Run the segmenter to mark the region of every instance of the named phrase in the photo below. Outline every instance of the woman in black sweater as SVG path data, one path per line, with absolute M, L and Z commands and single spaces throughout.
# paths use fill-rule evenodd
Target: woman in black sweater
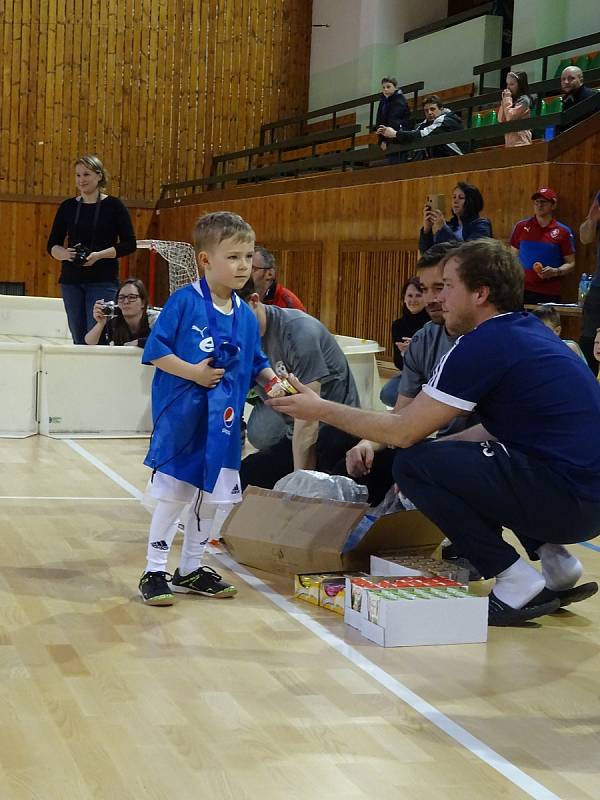
M 380 399 L 385 405 L 393 407 L 395 404 L 403 366 L 403 357 L 414 334 L 430 321 L 429 315 L 425 309 L 425 303 L 420 282 L 417 277 L 411 277 L 405 284 L 402 290 L 403 304 L 402 316 L 392 323 L 392 339 L 394 347 L 394 364 L 400 372 L 389 380 L 381 390 Z
M 85 333 L 95 324 L 92 310 L 97 299 L 114 300 L 118 286 L 118 258 L 133 253 L 136 248 L 136 240 L 128 210 L 120 200 L 101 192 L 107 185 L 108 178 L 100 159 L 92 155 L 84 155 L 76 161 L 76 184 L 80 194 L 76 197 L 67 199 L 59 206 L 47 244 L 47 252 L 62 264 L 59 280 L 70 330 L 75 344 L 84 344 Z

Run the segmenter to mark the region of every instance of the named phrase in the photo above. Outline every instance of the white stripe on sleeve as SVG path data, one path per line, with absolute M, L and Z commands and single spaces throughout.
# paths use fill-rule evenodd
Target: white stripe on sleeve
M 427 384 L 422 387 L 422 391 L 433 399 L 451 407 L 460 409 L 464 411 L 471 412 L 475 408 L 476 403 L 452 396 L 428 384 Z

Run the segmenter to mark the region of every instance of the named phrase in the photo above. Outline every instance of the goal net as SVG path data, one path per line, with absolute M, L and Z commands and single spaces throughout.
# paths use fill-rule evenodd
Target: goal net
M 182 242 L 161 240 L 137 240 L 137 248 L 148 249 L 161 255 L 168 262 L 169 276 L 169 291 L 171 295 L 175 290 L 199 279 L 194 249 L 190 244 Z

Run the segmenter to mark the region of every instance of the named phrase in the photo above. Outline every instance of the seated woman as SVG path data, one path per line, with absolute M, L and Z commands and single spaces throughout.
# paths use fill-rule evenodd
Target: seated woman
M 419 249 L 422 254 L 435 244 L 448 241 L 456 241 L 463 242 L 483 238 L 493 238 L 491 221 L 480 216 L 484 203 L 482 196 L 478 188 L 465 182 L 459 181 L 453 191 L 452 200 L 452 218 L 446 222 L 441 211 L 425 205 L 423 226 L 420 231 L 419 244 Z
M 141 280 L 134 278 L 128 278 L 118 288 L 116 312 L 114 316 L 106 315 L 103 310 L 105 300 L 97 300 L 93 307 L 93 315 L 96 323 L 85 336 L 85 343 L 89 345 L 112 345 L 121 346 L 125 345 L 143 347 L 158 314 L 155 310 L 148 309 L 148 295 L 145 285 Z
M 560 337 L 562 328 L 560 314 L 553 306 L 544 305 L 534 309 L 531 313 L 535 316 L 547 327 Z M 574 340 L 568 339 L 561 339 L 567 346 L 586 363 L 588 362 L 579 346 Z
M 499 123 L 529 118 L 531 114 L 532 99 L 529 93 L 527 72 L 508 72 L 506 79 L 506 87 L 501 94 L 501 103 L 497 113 L 497 118 Z M 506 133 L 504 137 L 506 147 L 522 146 L 531 144 L 532 136 L 530 129 Z
M 417 277 L 410 277 L 402 289 L 403 305 L 402 315 L 392 323 L 392 339 L 394 347 L 394 362 L 399 372 L 389 380 L 381 390 L 380 399 L 385 405 L 393 407 L 397 401 L 398 387 L 403 367 L 403 357 L 410 343 L 412 336 L 426 324 L 430 319 L 429 315 L 425 309 L 425 303 L 420 282 Z

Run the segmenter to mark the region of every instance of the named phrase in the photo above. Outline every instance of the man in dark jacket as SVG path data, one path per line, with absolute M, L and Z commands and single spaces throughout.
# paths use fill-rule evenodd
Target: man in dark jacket
M 382 125 L 377 130 L 377 134 L 389 140 L 405 144 L 413 142 L 418 142 L 433 134 L 438 133 L 462 130 L 463 126 L 461 118 L 449 109 L 444 108 L 439 97 L 435 95 L 430 95 L 424 99 L 423 107 L 425 118 L 415 129 L 411 130 L 406 129 L 400 130 L 390 125 Z M 413 161 L 422 158 L 433 158 L 465 154 L 467 150 L 466 145 L 459 145 L 455 143 L 435 145 L 416 151 Z
M 584 78 L 582 70 L 576 66 L 572 66 L 564 69 L 561 74 L 562 106 L 563 112 L 572 109 L 574 105 L 596 94 L 596 90 L 583 85 Z M 572 123 L 569 125 L 563 125 L 559 127 L 558 131 L 563 132 L 576 123 Z M 590 115 L 595 112 L 590 109 L 589 113 Z
M 382 93 L 377 112 L 376 121 L 376 127 L 389 126 L 397 130 L 410 127 L 410 111 L 406 99 L 398 85 L 397 79 L 393 77 L 383 77 L 381 83 Z M 392 153 L 387 156 L 388 163 L 397 163 L 401 160 L 406 160 L 406 154 Z M 379 144 L 384 153 L 387 148 L 387 142 L 383 136 L 379 136 Z

